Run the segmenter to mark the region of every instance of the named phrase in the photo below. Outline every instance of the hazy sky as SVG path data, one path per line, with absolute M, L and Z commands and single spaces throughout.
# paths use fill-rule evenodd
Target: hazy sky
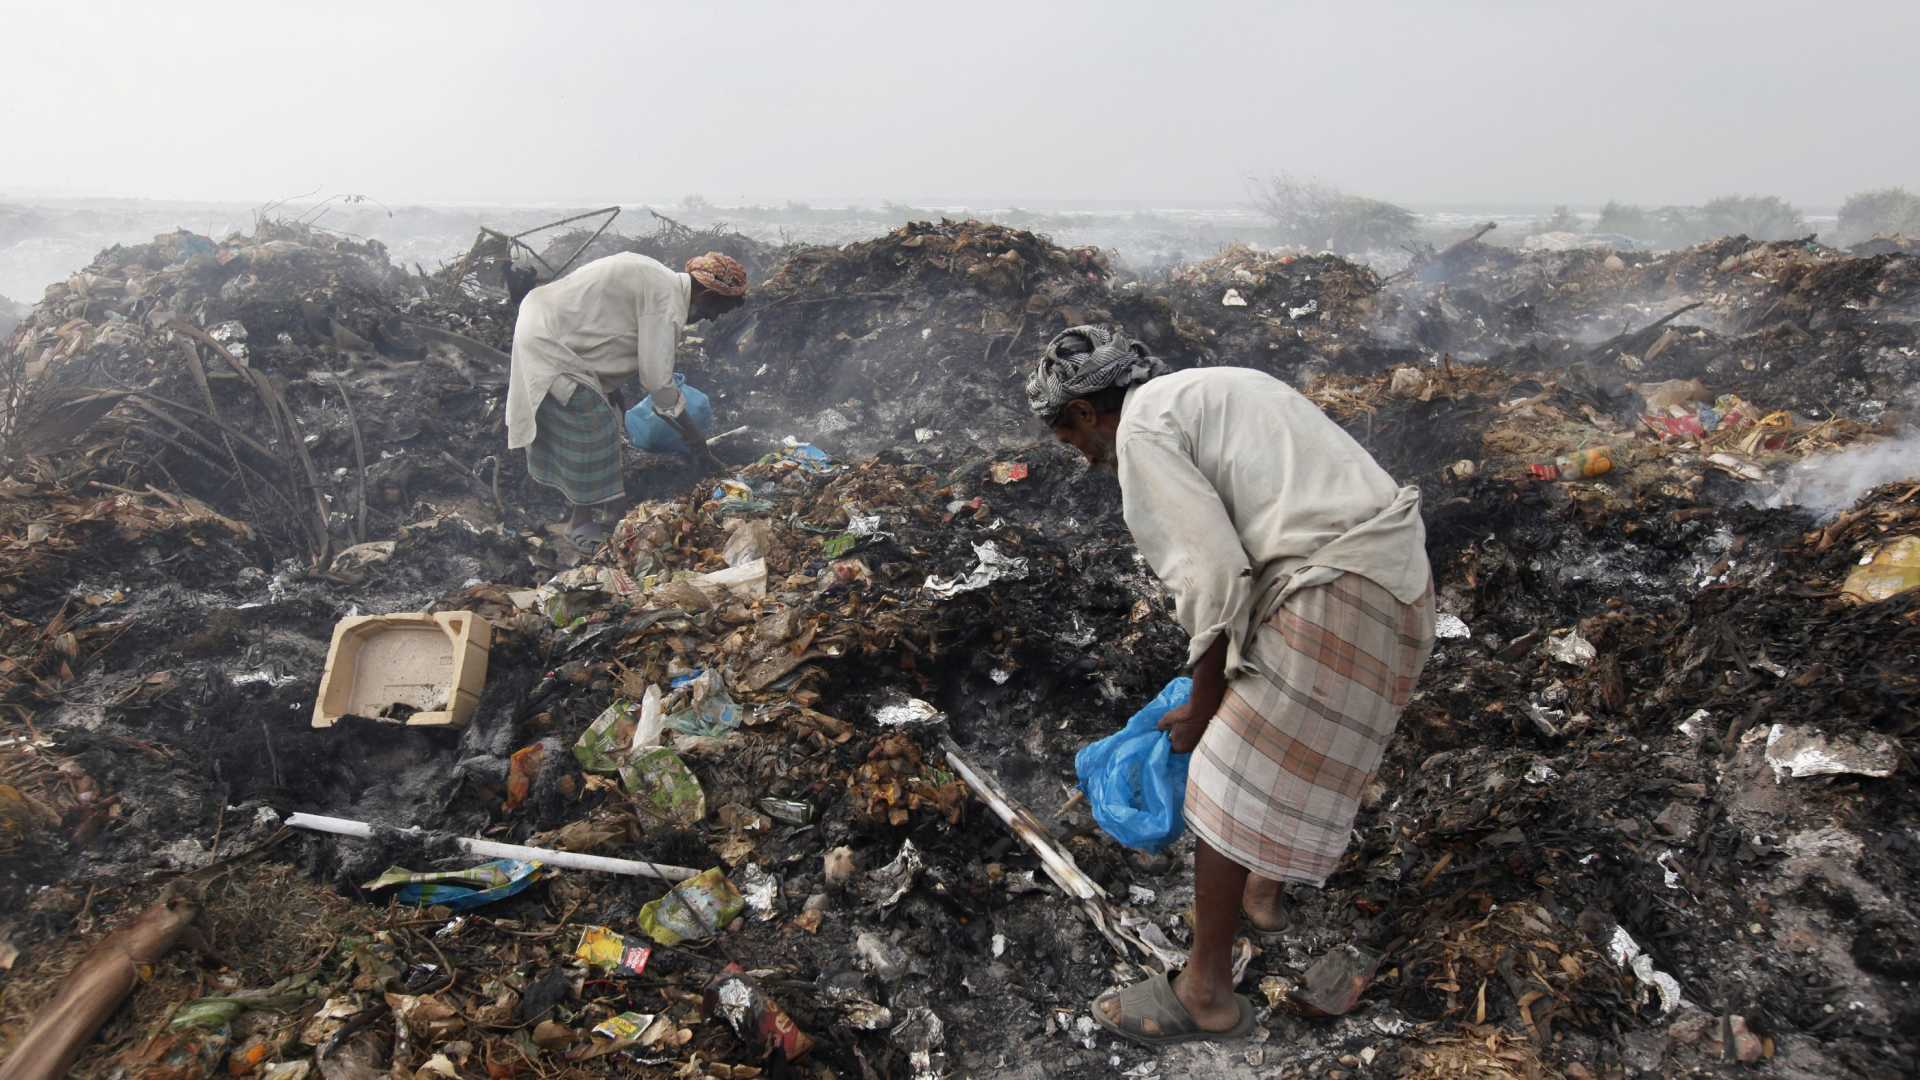
M 1508 3 L 1473 0 L 1379 3 L 1047 2 L 561 2 L 102 2 L 0 0 L 0 196 L 57 192 L 257 201 L 306 193 L 365 193 L 386 202 L 591 203 L 669 201 L 695 191 L 719 202 L 797 199 L 979 203 L 1242 200 L 1247 177 L 1286 170 L 1408 202 L 1693 202 L 1721 193 L 1779 193 L 1805 205 L 1831 205 L 1862 187 L 1920 184 L 1920 0 L 1692 0 Z

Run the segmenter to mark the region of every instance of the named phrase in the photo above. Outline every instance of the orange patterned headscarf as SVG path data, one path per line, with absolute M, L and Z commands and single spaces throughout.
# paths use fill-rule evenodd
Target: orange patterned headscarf
M 719 295 L 729 297 L 742 297 L 746 294 L 748 282 L 746 270 L 737 260 L 715 251 L 688 259 L 685 271 L 703 287 Z

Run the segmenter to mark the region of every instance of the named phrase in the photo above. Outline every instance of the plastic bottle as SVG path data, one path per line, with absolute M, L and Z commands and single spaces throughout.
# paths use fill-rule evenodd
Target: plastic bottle
M 1610 472 L 1613 466 L 1610 455 L 1605 447 L 1580 450 L 1557 458 L 1555 462 L 1561 480 L 1594 478 Z

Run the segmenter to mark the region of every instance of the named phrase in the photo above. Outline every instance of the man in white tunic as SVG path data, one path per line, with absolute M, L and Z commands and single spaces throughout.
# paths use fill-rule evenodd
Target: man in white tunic
M 1195 934 L 1185 970 L 1105 995 L 1095 1004 L 1094 1017 L 1109 1030 L 1144 1044 L 1241 1036 L 1252 1028 L 1252 1007 L 1231 985 L 1231 946 L 1240 913 L 1264 930 L 1283 924 L 1282 882 L 1319 886 L 1340 862 L 1355 813 L 1432 646 L 1434 611 L 1418 489 L 1399 486 L 1354 439 L 1293 388 L 1261 371 L 1209 367 L 1172 373 L 1140 344 L 1102 327 L 1076 327 L 1055 336 L 1026 386 L 1031 410 L 1094 464 L 1117 469 L 1125 520 L 1142 555 L 1173 596 L 1189 645 L 1192 697 L 1162 721 L 1176 753 L 1192 752 L 1182 816 L 1196 836 Z
M 637 252 L 602 257 L 561 279 L 531 290 L 521 302 L 514 334 L 506 414 L 509 449 L 527 448 L 529 472 L 534 480 L 559 489 L 573 507 L 567 534 L 578 544 L 596 543 L 607 535 L 597 511 L 624 498 L 620 472 L 623 419 L 611 398 L 622 381 L 637 375 L 657 414 L 674 426 L 697 457 L 710 459 L 704 436 L 685 414 L 684 402 L 673 377 L 677 337 L 688 323 L 724 314 L 743 303 L 747 285 L 745 269 L 729 256 L 711 252 L 688 261 L 686 272 L 677 272 Z

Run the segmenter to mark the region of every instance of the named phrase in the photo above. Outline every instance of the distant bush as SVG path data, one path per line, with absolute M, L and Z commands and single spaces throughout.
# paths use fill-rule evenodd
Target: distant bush
M 1777 196 L 1723 196 L 1698 207 L 1669 206 L 1650 209 L 1611 201 L 1604 206 L 1595 231 L 1621 234 L 1654 247 L 1678 248 L 1738 234 L 1762 241 L 1795 239 L 1809 235 L 1812 230 L 1799 210 Z
M 1778 196 L 1725 196 L 1710 201 L 1700 210 L 1707 233 L 1700 240 L 1714 239 L 1723 236 L 1744 235 L 1753 240 L 1764 241 L 1796 239 L 1808 236 L 1813 231 L 1799 210 Z
M 12 301 L 4 295 L 0 295 L 0 342 L 3 342 L 11 335 L 12 330 L 32 312 L 30 306 Z
M 1269 180 L 1253 194 L 1256 207 L 1274 221 L 1281 242 L 1316 248 L 1325 247 L 1344 254 L 1383 250 L 1412 238 L 1418 220 L 1414 212 L 1390 203 L 1347 193 L 1319 182 L 1282 175 Z
M 1603 208 L 1596 226 L 1596 232 L 1627 236 L 1641 243 L 1656 247 L 1681 247 L 1697 242 L 1698 224 L 1689 218 L 1689 208 L 1667 207 L 1649 209 L 1610 200 Z
M 1920 237 L 1920 196 L 1897 186 L 1879 190 L 1857 193 L 1847 198 L 1839 211 L 1834 242 L 1841 245 L 1851 245 L 1877 236 L 1901 234 Z
M 1647 232 L 1649 213 L 1640 207 L 1609 200 L 1603 207 L 1596 225 L 1597 232 L 1613 233 L 1640 238 Z
M 1575 233 L 1583 231 L 1581 223 L 1569 206 L 1557 205 L 1549 217 L 1536 220 L 1519 234 L 1519 238 L 1552 233 Z

